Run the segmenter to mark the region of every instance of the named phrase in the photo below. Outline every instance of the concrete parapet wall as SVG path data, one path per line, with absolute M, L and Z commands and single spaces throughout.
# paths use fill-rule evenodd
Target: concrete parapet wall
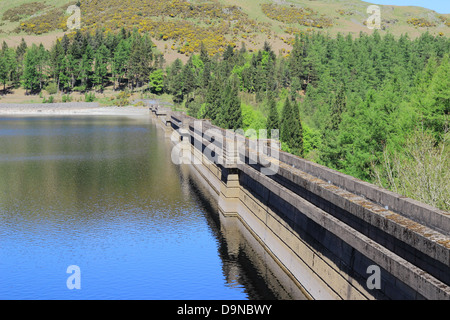
M 432 207 L 415 200 L 408 198 L 366 182 L 360 180 L 331 169 L 289 154 L 284 152 L 280 152 L 280 161 L 292 167 L 303 171 L 323 180 L 328 182 L 345 190 L 361 196 L 383 207 L 387 207 L 388 209 L 401 214 L 417 222 L 425 225 L 431 228 L 438 230 L 450 236 L 450 213 Z
M 216 132 L 230 140 L 230 133 L 213 125 L 208 120 L 198 120 L 179 112 L 153 106 L 152 112 L 159 123 L 180 137 L 174 142 L 183 141 L 189 148 L 190 160 L 196 160 L 192 167 L 205 182 L 217 199 L 219 210 L 224 216 L 237 217 L 245 228 L 264 246 L 266 250 L 306 296 L 315 299 L 450 299 L 450 214 L 333 170 L 270 147 L 264 157 L 277 156 L 277 172 L 268 175 L 260 173 L 267 164 L 248 162 L 254 151 L 250 140 L 242 138 L 244 142 L 243 154 L 231 149 L 227 139 L 218 139 Z M 371 289 L 367 287 L 368 267 L 375 265 L 381 269 L 381 289 Z M 209 147 L 218 152 L 210 153 Z M 231 135 L 231 141 L 238 137 Z M 233 164 L 236 159 L 242 160 Z

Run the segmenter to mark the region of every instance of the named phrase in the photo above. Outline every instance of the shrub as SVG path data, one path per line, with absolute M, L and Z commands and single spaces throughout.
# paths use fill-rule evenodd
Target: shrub
M 54 97 L 52 96 L 50 96 L 47 101 L 45 97 L 44 96 L 43 103 L 53 103 L 54 101 Z
M 50 82 L 44 89 L 46 90 L 48 94 L 53 95 L 51 94 L 56 94 L 58 91 L 57 84 L 54 82 Z
M 63 103 L 67 102 L 71 102 L 72 100 L 69 94 L 65 95 L 62 96 L 62 101 Z
M 86 93 L 85 96 L 85 102 L 92 102 L 94 101 L 96 97 L 95 98 L 95 93 Z
M 28 3 L 20 5 L 16 7 L 6 10 L 3 15 L 2 20 L 8 20 L 12 22 L 16 22 L 25 17 L 30 16 L 36 13 L 41 10 L 45 9 L 47 6 L 41 2 L 31 2 L 33 3 Z
M 118 107 L 119 106 L 125 106 L 130 104 L 129 99 L 129 98 L 131 95 L 129 92 L 125 91 L 123 91 L 118 94 L 116 98 Z

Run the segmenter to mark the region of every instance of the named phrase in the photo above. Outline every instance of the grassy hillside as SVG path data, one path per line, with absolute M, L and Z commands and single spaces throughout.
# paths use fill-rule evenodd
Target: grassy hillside
M 79 4 L 81 11 L 81 25 L 83 30 L 92 30 L 101 27 L 108 31 L 116 31 L 123 27 L 127 29 L 136 28 L 143 32 L 149 32 L 160 50 L 165 53 L 169 61 L 181 56 L 185 57 L 199 50 L 201 41 L 205 44 L 211 54 L 223 52 L 227 45 L 239 47 L 243 42 L 250 51 L 259 49 L 266 40 L 270 42 L 275 51 L 289 54 L 295 33 L 318 31 L 334 35 L 338 33 L 351 33 L 358 37 L 360 32 L 373 33 L 365 24 L 369 15 L 366 11 L 370 3 L 357 0 L 248 0 L 244 1 L 236 0 L 173 0 L 169 1 L 145 0 L 22 0 L 13 1 L 0 0 L 0 39 L 14 45 L 24 36 L 28 42 L 42 42 L 49 45 L 58 37 L 67 32 L 66 21 L 69 15 L 64 13 L 69 4 Z M 443 15 L 428 9 L 417 7 L 381 6 L 382 34 L 387 32 L 397 35 L 408 33 L 411 37 L 415 37 L 426 31 L 444 36 L 450 36 L 450 15 Z

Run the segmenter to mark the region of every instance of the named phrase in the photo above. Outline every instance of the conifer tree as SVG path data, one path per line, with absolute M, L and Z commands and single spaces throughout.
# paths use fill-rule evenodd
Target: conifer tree
M 92 48 L 88 43 L 87 45 L 79 65 L 80 69 L 78 80 L 81 80 L 82 85 L 86 88 L 87 88 L 89 84 L 88 83 L 90 79 L 92 79 L 93 66 L 94 60 L 94 52 Z
M 293 115 L 292 109 L 291 102 L 289 97 L 287 97 L 283 106 L 282 111 L 280 125 L 281 123 L 281 128 L 280 137 L 282 141 L 287 143 L 290 139 L 291 135 L 291 129 L 292 129 L 291 125 L 292 113 Z
M 95 54 L 95 59 L 94 72 L 93 76 L 94 84 L 99 85 L 101 91 L 104 87 L 104 81 L 106 76 L 108 72 L 108 50 L 107 48 L 103 43 L 98 49 Z
M 200 58 L 205 65 L 210 61 L 208 53 L 206 48 L 203 42 L 201 42 L 200 51 Z
M 220 116 L 216 118 L 216 122 L 223 127 L 227 129 L 235 129 L 233 130 L 241 129 L 243 124 L 242 119 L 241 101 L 239 97 L 239 81 L 235 75 L 231 76 L 227 82 L 227 85 L 223 93 L 221 111 Z
M 6 94 L 6 84 L 11 78 L 12 74 L 16 68 L 16 54 L 14 49 L 8 47 L 6 43 L 7 42 L 3 42 L 2 49 L 0 52 L 0 79 L 3 83 L 3 90 Z
M 50 51 L 50 65 L 53 78 L 56 81 L 57 87 L 58 92 L 60 88 L 60 79 L 59 75 L 62 70 L 63 66 L 64 54 L 64 50 L 63 48 L 60 40 L 57 40 L 55 44 L 56 45 L 53 45 Z
M 206 62 L 203 69 L 201 83 L 203 87 L 203 88 L 207 88 L 209 85 L 211 78 L 211 67 L 210 62 Z
M 195 86 L 195 81 L 193 71 L 192 72 L 193 67 L 192 63 L 192 59 L 189 59 L 189 60 L 183 68 L 182 73 L 183 83 L 183 87 L 182 92 L 183 90 L 183 95 L 187 96 L 194 90 Z
M 221 80 L 216 73 L 209 83 L 207 90 L 205 99 L 206 103 L 205 118 L 210 119 L 215 124 L 219 113 L 222 96 L 221 91 L 222 93 L 223 85 Z
M 267 133 L 267 137 L 270 138 L 272 137 L 271 132 L 273 130 L 280 130 L 280 123 L 279 116 L 276 105 L 275 101 L 271 95 L 269 95 L 268 105 L 269 109 L 269 114 L 268 114 L 266 127 L 268 132 Z
M 112 60 L 111 66 L 114 79 L 114 90 L 116 82 L 120 85 L 122 79 L 125 75 L 127 71 L 127 63 L 129 55 L 129 42 L 123 38 L 118 44 L 114 53 Z
M 174 78 L 173 84 L 172 85 L 172 89 L 173 101 L 178 104 L 182 102 L 184 98 L 184 94 L 183 90 L 184 86 L 184 74 L 180 71 Z
M 169 66 L 167 73 L 166 84 L 165 86 L 170 94 L 174 94 L 175 90 L 175 88 L 178 84 L 177 83 L 181 79 L 177 76 L 182 72 L 183 65 L 182 61 L 178 58 Z
M 289 97 L 287 97 L 284 104 L 282 113 L 281 124 L 281 141 L 285 143 L 289 149 L 289 151 L 297 155 L 303 155 L 303 133 L 297 104 L 295 102 L 291 102 Z

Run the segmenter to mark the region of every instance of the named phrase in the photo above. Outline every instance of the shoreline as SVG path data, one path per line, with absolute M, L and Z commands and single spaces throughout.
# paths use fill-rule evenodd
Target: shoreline
M 113 106 L 100 106 L 96 103 L 54 103 L 52 104 L 0 104 L 0 116 L 36 116 L 67 115 L 94 115 L 117 116 L 129 116 L 134 117 L 138 116 L 150 115 L 149 106 L 127 106 L 123 107 Z

